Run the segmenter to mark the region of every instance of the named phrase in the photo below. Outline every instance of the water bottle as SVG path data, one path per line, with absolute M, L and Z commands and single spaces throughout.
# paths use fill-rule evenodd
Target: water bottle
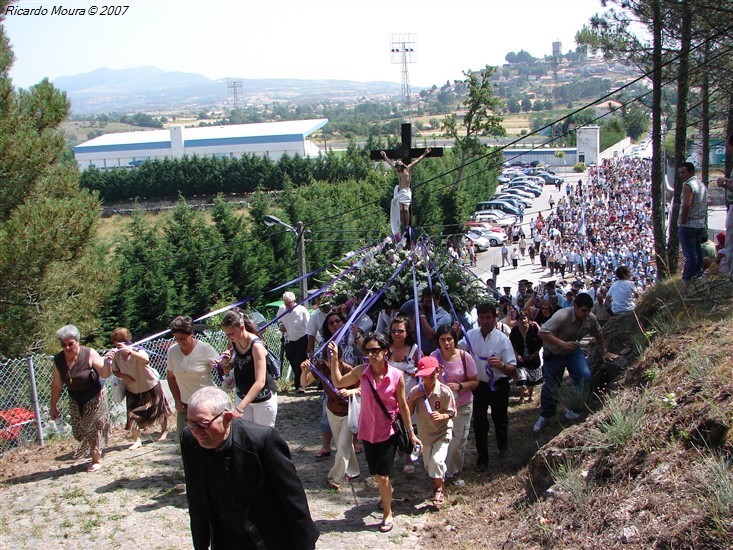
M 410 459 L 413 463 L 417 461 L 420 455 L 421 451 L 421 444 L 420 446 L 419 444 L 414 446 L 411 454 Z

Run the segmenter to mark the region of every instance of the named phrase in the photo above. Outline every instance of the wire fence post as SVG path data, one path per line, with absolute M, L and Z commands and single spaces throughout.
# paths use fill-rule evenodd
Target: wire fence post
M 30 382 L 31 396 L 34 414 L 36 422 L 38 440 L 41 447 L 44 447 L 44 439 L 43 428 L 38 401 L 38 396 L 36 386 L 33 357 L 29 355 L 28 360 L 28 369 Z

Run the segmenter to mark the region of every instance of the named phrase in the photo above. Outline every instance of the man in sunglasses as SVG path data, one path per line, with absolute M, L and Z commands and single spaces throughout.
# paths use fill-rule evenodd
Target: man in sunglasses
M 193 544 L 195 549 L 222 548 L 275 548 L 314 549 L 319 533 L 311 517 L 304 489 L 291 459 L 287 444 L 275 429 L 255 424 L 233 416 L 230 396 L 216 387 L 209 386 L 196 391 L 188 402 L 186 427 L 180 437 Z

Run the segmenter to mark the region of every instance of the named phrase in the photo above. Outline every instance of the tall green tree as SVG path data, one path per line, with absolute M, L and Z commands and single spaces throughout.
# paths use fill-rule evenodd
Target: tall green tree
M 17 355 L 42 348 L 55 349 L 53 331 L 62 324 L 75 323 L 85 336 L 98 326 L 97 311 L 105 296 L 110 275 L 94 245 L 96 226 L 100 213 L 98 201 L 94 195 L 79 188 L 77 167 L 61 162 L 65 143 L 59 126 L 69 112 L 69 103 L 64 93 L 56 89 L 45 79 L 28 90 L 15 90 L 9 75 L 14 59 L 4 28 L 0 28 L 0 355 Z M 4 14 L 9 2 L 0 0 L 0 14 Z
M 140 210 L 136 210 L 128 230 L 129 234 L 122 238 L 114 255 L 119 273 L 119 278 L 116 286 L 110 294 L 104 308 L 105 328 L 109 330 L 117 326 L 126 326 L 136 337 L 160 331 L 166 328 L 173 316 L 179 313 L 177 309 L 176 294 L 171 276 L 172 270 L 172 252 L 162 232 Z

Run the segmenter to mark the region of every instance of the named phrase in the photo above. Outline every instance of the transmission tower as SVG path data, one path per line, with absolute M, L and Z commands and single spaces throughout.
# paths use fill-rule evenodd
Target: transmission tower
M 227 78 L 227 85 L 228 93 L 233 110 L 237 110 L 241 107 L 240 103 L 243 90 L 242 82 L 241 79 L 231 78 Z
M 411 95 L 409 77 L 408 64 L 415 62 L 415 33 L 397 33 L 390 35 L 390 44 L 391 60 L 393 64 L 400 64 L 402 67 L 402 94 L 403 110 L 409 115 L 411 104 Z

